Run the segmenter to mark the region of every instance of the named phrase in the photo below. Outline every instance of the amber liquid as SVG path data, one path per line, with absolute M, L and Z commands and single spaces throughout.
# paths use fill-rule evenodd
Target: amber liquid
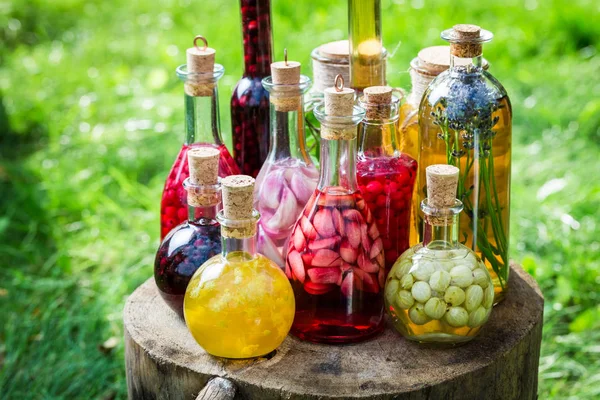
M 419 152 L 419 138 L 418 115 L 418 106 L 406 101 L 401 107 L 399 111 L 399 115 L 398 126 L 396 132 L 397 137 L 395 142 L 399 144 L 399 151 L 409 155 L 418 162 Z M 419 175 L 417 175 L 413 191 L 409 231 L 409 246 L 411 247 L 419 243 L 419 230 L 422 225 L 418 219 L 419 213 L 420 198 L 417 194 L 419 187 Z
M 482 166 L 483 158 L 475 158 L 469 173 L 464 180 L 464 191 L 471 191 L 471 195 L 459 197 L 465 207 L 460 219 L 459 241 L 476 252 L 484 260 L 493 280 L 495 289 L 495 303 L 501 302 L 506 293 L 509 269 L 508 256 L 511 147 L 511 122 L 512 114 L 510 100 L 506 96 L 498 100 L 500 108 L 491 115 L 499 118 L 493 129 L 496 134 L 492 140 L 491 156 L 486 160 L 486 166 Z M 419 188 L 416 199 L 418 205 L 426 196 L 426 183 L 425 168 L 432 164 L 448 164 L 446 142 L 437 136 L 442 133 L 440 127 L 434 124 L 431 114 L 435 109 L 425 101 L 420 114 L 423 118 L 419 122 L 421 144 L 418 181 Z M 458 160 L 462 178 L 468 162 L 473 161 L 474 150 L 470 150 L 469 154 L 453 160 Z M 463 149 L 463 139 L 461 133 L 449 129 L 451 146 L 457 136 L 459 141 L 459 148 Z M 494 263 L 490 262 L 489 255 L 485 255 L 480 246 L 487 241 L 486 248 L 493 249 Z M 484 174 L 486 169 L 490 173 L 486 180 Z M 418 225 L 422 227 L 422 220 L 420 216 Z M 492 213 L 497 217 L 494 225 Z M 491 198 L 492 202 L 487 201 Z

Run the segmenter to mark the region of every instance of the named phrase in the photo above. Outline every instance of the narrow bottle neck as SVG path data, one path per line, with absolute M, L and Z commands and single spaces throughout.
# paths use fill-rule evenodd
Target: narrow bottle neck
M 244 76 L 253 78 L 257 77 L 262 78 L 270 75 L 270 65 L 272 61 L 272 39 L 270 7 L 270 0 L 240 0 L 241 10 L 244 57 Z
M 458 60 L 464 60 L 466 59 L 455 56 L 451 54 L 450 59 L 450 69 L 451 73 L 457 71 L 458 69 L 465 70 L 469 73 L 478 71 L 482 71 L 483 59 L 482 54 L 475 57 L 469 58 L 470 62 L 465 62 L 459 63 Z
M 302 102 L 298 101 L 299 106 L 292 111 L 278 111 L 275 105 L 271 102 L 270 109 L 271 141 L 269 154 L 267 159 L 271 162 L 282 159 L 289 158 L 294 158 L 302 160 L 308 164 L 311 162 L 306 150 L 304 123 L 304 112 Z M 301 95 L 298 99 L 301 100 Z
M 210 220 L 215 220 L 217 215 L 218 209 L 219 204 L 208 206 L 194 206 L 188 204 L 188 221 L 195 223 L 202 223 L 201 219 Z
M 228 237 L 226 234 L 222 234 L 221 238 L 222 250 L 222 256 L 226 257 L 232 253 L 237 252 L 242 252 L 249 256 L 250 259 L 255 257 L 257 253 L 256 248 L 256 234 L 243 238 Z
M 424 226 L 423 245 L 437 250 L 454 248 L 458 246 L 458 238 L 459 214 L 446 217 L 436 217 L 426 214 L 424 220 Z M 443 224 L 439 222 L 443 220 Z
M 396 127 L 397 118 L 392 119 L 372 120 L 364 120 L 361 124 L 361 141 L 358 152 L 359 158 L 368 157 L 394 156 L 397 152 L 396 134 L 397 126 Z
M 185 125 L 186 131 L 185 144 L 189 145 L 197 143 L 204 143 L 220 145 L 223 143 L 220 131 L 220 123 L 218 97 L 218 90 L 215 84 L 212 96 L 191 96 L 185 93 Z
M 350 50 L 350 70 L 352 87 L 360 93 L 367 87 L 385 85 L 385 66 L 383 48 L 381 34 L 381 0 L 348 0 L 348 19 Z
M 346 140 L 329 140 L 322 138 L 320 146 L 321 158 L 321 169 L 318 187 L 319 191 L 325 188 L 339 188 L 348 193 L 352 193 L 357 190 L 356 171 L 356 139 Z

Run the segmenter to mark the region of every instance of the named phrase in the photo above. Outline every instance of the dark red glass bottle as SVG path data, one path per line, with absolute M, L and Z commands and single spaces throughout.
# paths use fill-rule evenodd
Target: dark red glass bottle
M 213 147 L 219 150 L 221 154 L 219 161 L 219 177 L 225 177 L 231 175 L 239 174 L 239 169 L 222 140 L 220 130 L 217 82 L 225 72 L 223 66 L 215 63 L 214 72 L 205 77 L 200 76 L 206 74 L 189 74 L 185 65 L 178 67 L 177 74 L 184 83 L 190 79 L 205 80 L 214 84 L 211 96 L 194 96 L 185 92 L 185 124 L 186 130 L 184 143 L 173 165 L 165 183 L 161 204 L 161 240 L 177 225 L 187 220 L 188 216 L 187 195 L 183 185 L 184 180 L 189 176 L 187 153 L 190 148 L 197 147 Z
M 232 135 L 234 157 L 242 173 L 256 177 L 268 153 L 269 147 L 269 95 L 261 83 L 262 79 L 270 75 L 270 65 L 272 61 L 272 47 L 270 9 L 270 0 L 241 0 L 241 8 L 245 73 L 233 91 L 231 102 Z

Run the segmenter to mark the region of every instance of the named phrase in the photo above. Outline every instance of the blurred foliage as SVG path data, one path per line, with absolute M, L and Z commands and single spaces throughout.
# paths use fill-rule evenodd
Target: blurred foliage
M 228 101 L 242 68 L 240 21 L 237 1 L 158 0 L 154 1 L 17 0 L 0 3 L 0 317 L 0 391 L 4 398 L 126 398 L 121 313 L 127 295 L 150 275 L 159 232 L 159 200 L 164 179 L 181 143 L 183 127 L 182 90 L 174 75 L 174 68 L 185 61 L 185 51 L 195 34 L 205 34 L 227 72 L 220 84 L 224 136 L 230 141 Z M 477 2 L 462 0 L 382 0 L 384 41 L 391 54 L 388 71 L 390 84 L 408 87 L 408 63 L 421 47 L 441 43 L 438 32 L 459 22 L 474 22 L 496 33 L 495 41 L 485 46 L 485 56 L 491 63 L 491 72 L 503 82 L 512 98 L 514 117 L 511 254 L 539 281 L 546 299 L 544 337 L 540 367 L 540 399 L 591 399 L 600 397 L 600 311 L 597 289 L 600 282 L 600 217 L 598 211 L 600 200 L 600 23 L 600 3 L 591 0 L 513 0 Z M 273 0 L 274 52 L 281 59 L 283 46 L 309 70 L 311 49 L 320 43 L 343 38 L 346 33 L 346 2 L 296 1 Z M 109 338 L 119 338 L 115 349 L 101 345 Z

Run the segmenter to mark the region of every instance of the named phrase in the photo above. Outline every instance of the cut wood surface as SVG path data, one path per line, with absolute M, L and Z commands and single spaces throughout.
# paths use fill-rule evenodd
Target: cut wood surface
M 536 398 L 539 357 L 542 329 L 543 297 L 534 279 L 513 263 L 507 298 L 494 309 L 488 323 L 473 341 L 463 346 L 449 349 L 427 348 L 404 339 L 389 326 L 378 338 L 360 344 L 337 346 L 308 343 L 289 336 L 275 353 L 263 358 L 252 360 L 229 360 L 212 357 L 196 344 L 182 320 L 162 301 L 152 278 L 139 287 L 128 299 L 124 312 L 127 380 L 130 399 L 195 399 L 211 378 L 222 377 L 232 383 L 231 388 L 223 381 L 212 380 L 213 388 L 206 387 L 204 398 L 268 399 L 482 399 L 523 400 Z

